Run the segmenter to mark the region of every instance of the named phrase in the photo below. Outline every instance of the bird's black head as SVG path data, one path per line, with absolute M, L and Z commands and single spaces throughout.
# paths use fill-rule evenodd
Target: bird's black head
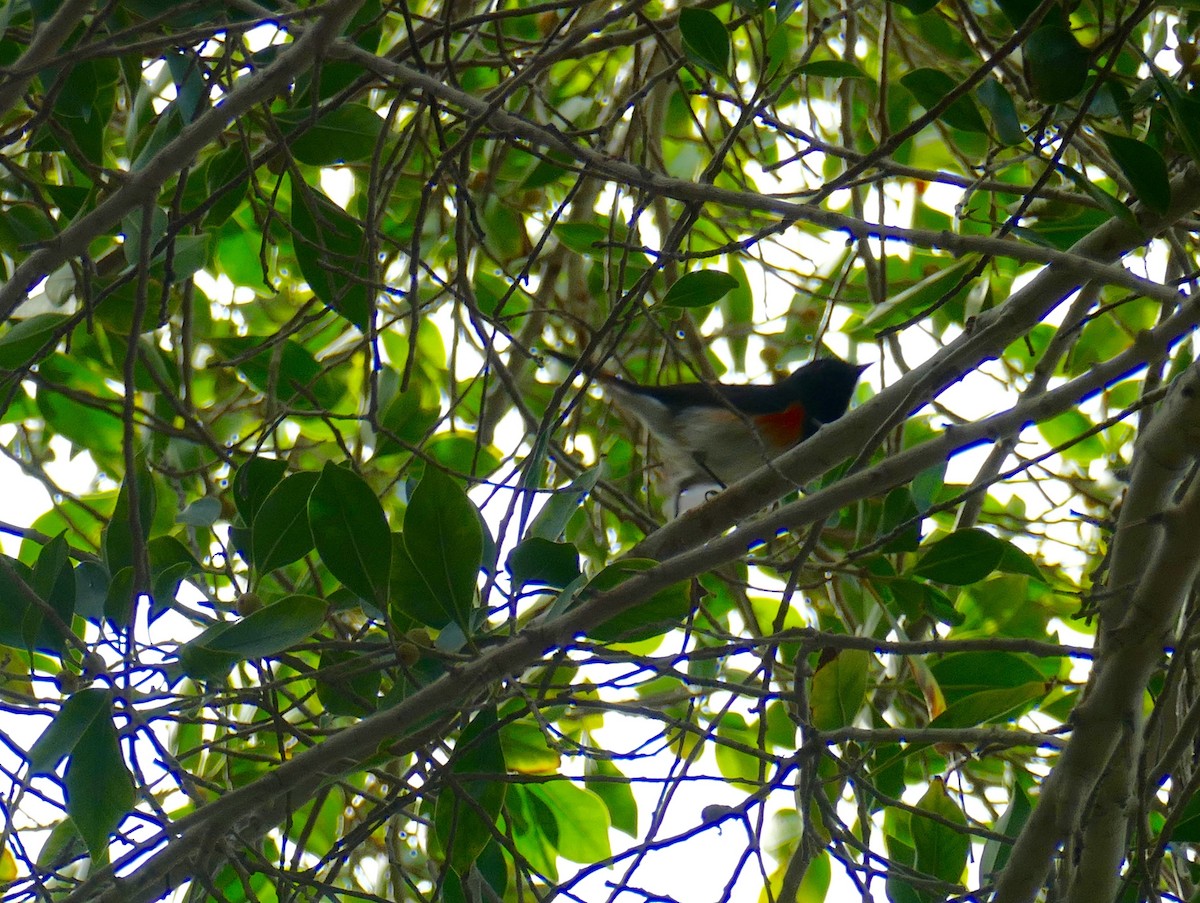
M 841 417 L 847 409 L 860 375 L 869 365 L 852 364 L 836 358 L 823 358 L 814 361 L 796 370 L 778 385 L 800 400 L 804 406 L 807 416 L 818 423 L 829 423 Z

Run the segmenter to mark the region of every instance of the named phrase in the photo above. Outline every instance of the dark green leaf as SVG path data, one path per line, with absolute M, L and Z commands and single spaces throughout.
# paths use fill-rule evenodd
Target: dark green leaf
M 964 623 L 964 616 L 956 610 L 953 603 L 946 595 L 927 583 L 913 580 L 898 579 L 887 584 L 905 614 L 914 619 L 928 614 L 945 624 L 956 626 Z
M 265 658 L 283 651 L 308 638 L 322 626 L 328 606 L 326 601 L 312 596 L 291 595 L 263 608 L 233 624 L 216 636 L 205 640 L 201 645 L 208 650 L 233 656 L 240 659 Z
M 289 146 L 293 155 L 299 162 L 310 165 L 325 167 L 340 163 L 365 161 L 371 158 L 383 129 L 384 122 L 377 113 L 365 104 L 350 103 L 334 107 L 324 114 L 310 127 L 301 130 L 309 121 L 311 111 L 303 109 L 290 110 L 276 116 L 289 134 Z M 291 132 L 300 132 L 294 137 L 290 137 Z
M 537 537 L 530 537 L 517 545 L 509 555 L 506 565 L 512 579 L 513 588 L 518 591 L 528 584 L 532 584 L 562 589 L 580 575 L 579 554 L 574 544 L 555 542 Z
M 244 462 L 238 469 L 232 481 L 233 498 L 239 513 L 246 524 L 252 524 L 258 511 L 269 494 L 282 479 L 287 470 L 287 463 L 281 459 L 254 456 Z
M 1037 9 L 1040 4 L 1035 0 L 997 0 L 997 4 L 1008 19 L 1014 28 L 1019 28 L 1033 11 Z
M 1003 572 L 1027 575 L 1043 583 L 1047 582 L 1045 576 L 1031 556 L 1010 542 L 1005 542 L 1003 555 L 996 569 Z
M 1066 101 L 1077 95 L 1083 88 L 1087 79 L 1089 59 L 1088 54 L 1068 29 L 1054 24 L 1041 24 L 1026 41 L 1023 50 L 1027 78 L 1035 98 L 1045 103 L 1058 103 Z
M 103 617 L 105 600 L 108 592 L 109 580 L 108 572 L 99 562 L 84 561 L 75 566 L 76 592 L 75 614 L 94 622 Z M 4 633 L 0 630 L 0 643 Z
M 433 821 L 434 832 L 450 867 L 461 876 L 466 874 L 472 862 L 488 844 L 496 830 L 496 821 L 502 809 L 508 784 L 502 779 L 506 771 L 506 764 L 498 733 L 496 708 L 492 706 L 482 709 L 463 731 L 456 745 L 450 764 L 450 775 L 472 776 L 449 781 L 443 785 L 438 795 Z
M 1039 679 L 1019 686 L 983 690 L 966 696 L 952 703 L 928 724 L 932 728 L 967 728 L 995 722 L 1012 720 L 1032 706 L 1036 701 L 1045 697 L 1048 688 L 1044 680 Z
M 928 110 L 934 107 L 959 88 L 959 83 L 950 76 L 934 68 L 922 68 L 910 72 L 901 77 L 900 83 L 911 92 L 918 102 Z M 966 94 L 954 100 L 952 104 L 941 113 L 939 118 L 952 127 L 971 132 L 986 132 L 986 125 L 972 99 Z
M 309 472 L 291 474 L 277 485 L 266 497 L 254 518 L 251 528 L 251 559 L 259 573 L 265 573 L 296 561 L 314 548 L 314 541 L 308 518 L 308 501 L 319 475 Z
M 598 465 L 583 472 L 565 487 L 552 491 L 542 508 L 526 530 L 526 538 L 538 537 L 547 540 L 556 541 L 562 536 L 568 521 L 594 487 L 600 476 L 600 467 Z
M 217 224 L 228 220 L 235 212 L 248 192 L 249 186 L 248 165 L 246 151 L 242 146 L 235 144 L 218 152 L 207 162 L 204 172 L 204 182 L 208 197 L 201 200 L 207 200 L 221 192 L 205 214 L 204 224 Z
M 975 265 L 976 261 L 970 258 L 952 262 L 948 260 L 924 278 L 894 295 L 886 301 L 871 308 L 870 313 L 863 319 L 862 329 L 868 331 L 882 330 L 899 324 L 928 310 L 942 301 L 948 292 L 956 290 L 955 298 L 960 297 L 970 289 L 970 283 L 959 287 L 963 278 Z
M 72 750 L 64 777 L 66 793 L 66 811 L 85 842 L 93 860 L 106 858 L 108 838 L 132 808 L 135 800 L 133 779 L 122 755 L 111 714 L 97 712 Z
M 715 14 L 708 10 L 688 7 L 680 10 L 678 21 L 685 51 L 692 60 L 715 74 L 724 75 L 728 72 L 730 52 L 730 40 L 727 28 Z
M 50 724 L 43 732 L 27 754 L 30 775 L 51 774 L 62 759 L 71 754 L 92 723 L 99 718 L 108 718 L 112 700 L 109 691 L 97 688 L 89 688 L 74 694 L 66 699 Z
M 603 256 L 605 250 L 603 244 L 610 240 L 609 231 L 595 223 L 577 222 L 571 223 L 559 223 L 554 226 L 553 232 L 562 244 L 577 253 L 592 256 Z
M 475 605 L 476 583 L 483 560 L 483 533 L 477 509 L 454 479 L 428 465 L 405 511 L 403 545 L 406 555 L 397 556 L 393 568 L 393 600 L 404 614 L 430 626 L 442 627 L 451 622 L 456 623 L 467 632 L 470 614 Z
M 682 624 L 690 612 L 692 605 L 687 583 L 678 583 L 656 593 L 650 599 L 610 618 L 587 633 L 590 638 L 604 642 L 633 642 L 662 634 Z M 640 572 L 655 566 L 656 562 L 644 559 L 624 559 L 610 565 L 600 572 L 588 583 L 582 595 L 586 596 L 612 589 L 637 576 Z
M 880 531 L 881 537 L 893 534 L 902 524 L 906 525 L 902 531 L 895 535 L 880 550 L 887 553 L 916 551 L 920 543 L 920 516 L 909 490 L 905 487 L 898 487 L 889 493 L 884 502 Z
M 64 325 L 71 318 L 64 314 L 46 313 L 15 322 L 0 338 L 0 369 L 14 370 L 32 365 L 45 353 L 51 351 L 64 330 Z
M 664 306 L 687 308 L 703 307 L 714 303 L 739 286 L 738 280 L 728 274 L 717 271 L 700 270 L 686 274 L 678 279 L 666 293 L 661 302 Z
M 133 543 L 130 500 L 131 486 L 135 488 L 138 504 L 140 535 L 137 539 L 144 544 L 149 540 L 152 517 L 156 507 L 156 489 L 144 457 L 140 455 L 135 458 L 133 480 L 130 474 L 126 474 L 121 486 L 113 513 L 104 531 L 102 544 L 103 558 L 111 574 L 133 565 Z
M 1106 191 L 1097 183 L 1071 168 L 1060 163 L 1057 167 L 1057 171 L 1100 205 L 1102 209 L 1132 225 L 1137 221 L 1131 210 L 1121 201 L 1113 195 Z
M 1101 135 L 1111 155 L 1129 182 L 1138 198 L 1149 208 L 1158 213 L 1165 213 L 1170 206 L 1171 196 L 1170 181 L 1166 165 L 1160 153 L 1148 144 L 1133 138 L 1102 131 Z
M 221 512 L 221 501 L 214 497 L 209 496 L 194 500 L 181 512 L 176 517 L 176 523 L 183 525 L 197 527 L 210 527 L 219 519 Z
M 366 257 L 367 244 L 360 222 L 348 214 L 320 192 L 293 181 L 292 224 L 296 234 L 295 251 L 302 275 L 316 296 L 331 309 L 366 333 L 373 303 L 367 283 L 372 267 Z
M 996 138 L 1004 145 L 1013 146 L 1022 144 L 1025 138 L 1016 106 L 1007 90 L 995 78 L 986 78 L 976 90 L 977 97 L 988 112 Z
M 1143 60 L 1150 72 L 1170 112 L 1179 139 L 1194 163 L 1200 163 L 1200 100 L 1184 94 L 1175 85 L 1155 64 L 1153 60 L 1143 54 Z
M 381 505 L 370 486 L 352 471 L 327 462 L 308 499 L 308 518 L 316 548 L 331 573 L 348 588 L 363 598 L 380 606 L 386 605 L 391 564 L 391 534 Z
M 923 514 L 927 513 L 935 502 L 944 485 L 944 480 L 946 469 L 946 463 L 942 462 L 923 471 L 913 478 L 911 486 L 912 498 L 918 510 Z
M 378 666 L 369 658 L 350 650 L 328 648 L 321 651 L 319 670 L 315 676 L 317 697 L 330 714 L 364 717 L 375 711 L 378 701 L 382 675 Z
M 933 544 L 917 563 L 912 573 L 936 582 L 962 586 L 978 582 L 994 571 L 1004 556 L 1006 543 L 977 527 L 958 531 Z
M 1045 676 L 1040 672 L 1029 657 L 1014 653 L 999 651 L 951 653 L 931 663 L 930 669 L 942 690 L 948 703 L 952 704 L 969 695 L 987 690 L 1016 688 L 1029 683 L 1045 680 Z
M 216 340 L 211 344 L 225 357 L 235 362 L 236 369 L 253 388 L 286 404 L 305 409 L 327 409 L 335 405 L 344 392 L 344 387 L 336 381 L 306 348 L 297 342 L 289 340 L 278 342 L 271 336 L 244 336 Z
M 798 74 L 810 77 L 831 78 L 846 78 L 865 79 L 869 77 L 854 63 L 842 60 L 828 59 L 814 61 L 798 67 Z

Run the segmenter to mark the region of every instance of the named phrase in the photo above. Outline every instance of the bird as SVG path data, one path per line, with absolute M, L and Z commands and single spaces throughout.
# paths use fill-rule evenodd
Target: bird
M 773 386 L 698 382 L 659 386 L 642 385 L 614 375 L 599 372 L 595 378 L 618 407 L 641 423 L 657 442 L 665 474 L 662 486 L 663 495 L 673 506 L 672 517 L 683 512 L 682 495 L 697 487 L 725 488 L 812 435 L 823 425 L 839 419 L 846 411 L 858 381 L 867 366 L 849 363 L 834 357 L 824 357 L 801 366 Z

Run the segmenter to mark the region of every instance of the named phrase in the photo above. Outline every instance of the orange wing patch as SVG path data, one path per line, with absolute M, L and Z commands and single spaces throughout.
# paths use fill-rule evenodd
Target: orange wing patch
M 756 416 L 754 420 L 764 440 L 768 445 L 781 450 L 796 444 L 801 439 L 805 421 L 805 410 L 802 404 L 796 403 L 779 412 Z

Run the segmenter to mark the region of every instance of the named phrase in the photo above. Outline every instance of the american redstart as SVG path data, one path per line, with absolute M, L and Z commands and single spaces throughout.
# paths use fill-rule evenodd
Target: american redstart
M 609 374 L 595 375 L 618 406 L 641 422 L 656 440 L 666 475 L 662 490 L 675 515 L 680 514 L 682 494 L 693 487 L 722 487 L 737 481 L 816 432 L 820 426 L 838 419 L 845 413 L 858 380 L 867 365 L 855 365 L 836 358 L 821 358 L 803 366 L 775 385 L 737 385 L 712 382 L 654 386 L 640 385 Z

